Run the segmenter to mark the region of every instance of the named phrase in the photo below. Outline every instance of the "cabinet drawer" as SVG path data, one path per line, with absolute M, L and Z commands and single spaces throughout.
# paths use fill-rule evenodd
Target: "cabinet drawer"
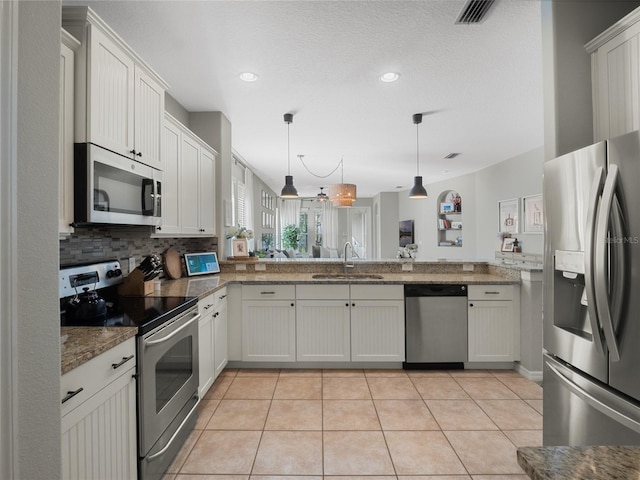
M 387 300 L 404 300 L 404 289 L 402 285 L 377 285 L 363 284 L 361 285 L 351 285 L 351 299 L 374 300 L 378 300 L 382 299 Z
M 468 300 L 512 300 L 513 296 L 513 285 L 468 285 Z
M 207 313 L 212 312 L 216 304 L 216 299 L 215 294 L 211 294 L 199 300 L 198 305 L 198 310 L 200 315 L 204 315 Z
M 272 285 L 267 284 L 265 285 L 242 285 L 242 296 L 243 300 L 295 300 L 295 285 Z
M 61 402 L 66 398 L 71 397 L 62 403 L 61 412 L 63 416 L 81 404 L 100 390 L 136 365 L 135 350 L 135 336 L 61 376 L 60 384 Z M 70 396 L 74 392 L 79 392 L 75 395 Z M 133 357 L 128 360 L 124 361 L 128 357 Z
M 316 300 L 314 299 L 328 300 L 349 299 L 350 292 L 349 291 L 349 285 L 345 284 L 337 285 L 305 285 L 296 285 L 296 298 L 301 299 Z
M 222 303 L 226 301 L 227 295 L 227 288 L 225 287 L 217 291 L 212 294 L 215 298 L 215 308 L 219 307 Z

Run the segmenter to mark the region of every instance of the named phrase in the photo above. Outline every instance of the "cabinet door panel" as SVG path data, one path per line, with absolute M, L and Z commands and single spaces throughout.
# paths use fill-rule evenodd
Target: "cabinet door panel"
M 181 162 L 181 197 L 180 206 L 182 225 L 182 232 L 186 234 L 200 234 L 198 204 L 199 206 L 198 189 L 199 182 L 198 175 L 198 168 L 200 152 L 199 145 L 193 140 L 187 136 L 182 135 Z
M 296 344 L 295 331 L 295 303 L 291 301 L 244 301 L 242 318 L 243 332 L 243 351 L 242 355 L 243 361 L 277 361 L 290 362 L 295 361 L 295 348 Z
M 95 27 L 90 27 L 91 41 L 90 66 L 91 70 L 90 77 L 88 111 L 88 140 L 123 155 L 130 156 L 134 145 L 134 64 L 131 58 Z
M 154 168 L 163 169 L 161 152 L 162 146 L 161 138 L 164 113 L 164 90 L 149 76 L 140 69 L 136 67 L 135 72 L 135 151 L 142 155 L 136 155 L 136 159 Z
M 199 233 L 213 235 L 215 232 L 215 158 L 213 154 L 203 148 L 201 151 L 200 160 L 199 187 L 199 200 L 200 222 L 200 227 L 203 231 Z
M 515 344 L 520 340 L 515 337 L 516 329 L 512 301 L 469 301 L 468 320 L 469 361 L 484 361 L 488 362 L 497 361 L 515 361 Z
M 200 317 L 198 328 L 199 368 L 199 387 L 198 392 L 201 398 L 204 396 L 211 386 L 214 380 L 214 333 L 213 312 L 210 312 Z
M 164 166 L 162 190 L 162 225 L 159 233 L 166 234 L 177 233 L 181 233 L 180 218 L 180 200 L 181 188 L 180 165 L 181 137 L 180 130 L 170 122 L 166 122 L 163 141 L 163 150 Z
M 404 318 L 404 301 L 387 301 L 361 300 L 352 302 L 351 313 L 351 339 L 352 361 L 405 361 Z
M 214 353 L 214 379 L 217 378 L 228 363 L 227 312 L 227 304 L 225 299 L 222 304 L 218 305 L 216 312 L 217 315 L 214 314 L 214 340 L 215 344 Z
M 63 417 L 61 421 L 62 439 L 61 451 L 62 467 L 62 478 L 72 480 L 79 479 L 137 479 L 136 408 L 136 390 L 134 377 L 134 367 L 78 407 Z
M 348 300 L 298 300 L 296 314 L 297 356 L 297 361 L 350 361 L 350 323 L 349 304 Z

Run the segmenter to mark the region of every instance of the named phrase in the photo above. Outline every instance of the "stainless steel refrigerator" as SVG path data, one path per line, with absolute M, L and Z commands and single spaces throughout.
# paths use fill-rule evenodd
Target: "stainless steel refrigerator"
M 544 445 L 640 445 L 640 132 L 633 132 L 562 156 L 545 163 L 543 192 L 545 220 L 544 306 L 543 439 Z

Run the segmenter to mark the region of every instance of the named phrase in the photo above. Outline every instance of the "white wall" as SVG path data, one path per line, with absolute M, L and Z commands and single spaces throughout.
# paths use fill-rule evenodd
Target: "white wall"
M 399 201 L 398 206 L 399 220 L 414 220 L 414 232 L 415 242 L 418 246 L 417 260 L 434 261 L 440 258 L 453 259 L 472 259 L 476 257 L 475 237 L 476 227 L 476 190 L 475 173 L 453 178 L 448 180 L 425 185 L 429 197 L 425 199 L 409 199 L 407 190 L 398 193 Z M 463 247 L 439 247 L 437 226 L 438 196 L 445 190 L 456 190 L 462 198 L 462 216 L 463 228 L 461 232 L 463 239 Z M 396 251 L 398 242 L 398 225 L 397 220 L 393 227 L 396 237 Z M 391 224 L 384 227 L 391 229 Z
M 522 197 L 542 193 L 542 174 L 545 150 L 541 147 L 535 150 L 497 164 L 474 173 L 426 185 L 429 196 L 425 199 L 409 199 L 408 191 L 398 192 L 398 218 L 393 219 L 393 214 L 382 220 L 382 231 L 393 231 L 395 245 L 394 254 L 398 243 L 398 220 L 414 220 L 415 241 L 418 245 L 418 260 L 432 261 L 442 258 L 492 260 L 500 245 L 498 237 L 498 201 L 506 199 Z M 438 247 L 437 215 L 439 194 L 449 190 L 457 191 L 462 196 L 462 231 L 463 247 Z M 515 235 L 521 243 L 525 253 L 543 253 L 543 235 L 519 234 Z
M 391 258 L 395 258 L 399 245 L 398 231 L 399 213 L 399 197 L 397 192 L 381 192 L 373 198 L 373 202 L 372 213 L 374 257 L 380 259 Z
M 16 259 L 18 267 L 17 280 L 17 334 L 15 346 L 14 368 L 17 375 L 17 391 L 13 392 L 17 408 L 17 430 L 14 437 L 17 449 L 16 478 L 33 479 L 55 479 L 61 476 L 60 417 L 60 331 L 58 290 L 59 252 L 57 216 L 58 199 L 59 86 L 61 4 L 57 1 L 18 1 L 18 31 L 17 166 Z
M 522 232 L 523 219 L 522 210 L 522 197 L 542 193 L 542 186 L 544 155 L 544 147 L 537 149 L 476 172 L 476 259 L 494 259 L 494 252 L 500 248 L 501 243 L 498 237 L 498 201 L 513 198 L 520 197 L 520 232 Z M 543 254 L 543 234 L 513 234 L 521 244 L 523 253 Z

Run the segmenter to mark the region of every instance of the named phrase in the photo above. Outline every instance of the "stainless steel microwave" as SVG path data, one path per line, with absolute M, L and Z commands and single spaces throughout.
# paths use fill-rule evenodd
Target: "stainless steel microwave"
M 161 186 L 162 172 L 139 162 L 90 143 L 77 143 L 74 147 L 74 220 L 77 227 L 86 224 L 107 224 L 159 226 L 161 222 L 162 193 Z

